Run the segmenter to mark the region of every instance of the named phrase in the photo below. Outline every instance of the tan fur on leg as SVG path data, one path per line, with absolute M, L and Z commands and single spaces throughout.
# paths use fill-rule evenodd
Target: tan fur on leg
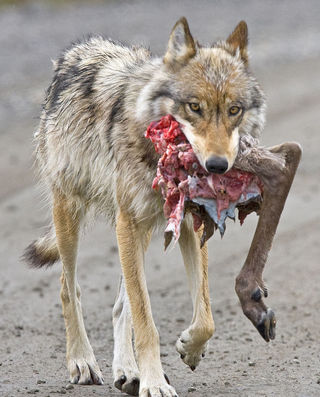
M 65 196 L 59 193 L 55 192 L 54 197 L 53 216 L 55 227 L 59 252 L 63 263 L 63 270 L 61 278 L 61 297 L 66 329 L 67 343 L 67 361 L 70 374 L 70 379 L 71 383 L 88 384 L 94 383 L 99 384 L 103 383 L 102 375 L 96 361 L 89 341 L 85 330 L 82 313 L 80 299 L 80 288 L 77 282 L 76 273 L 76 262 L 80 217 L 80 213 L 76 210 L 72 202 L 67 200 Z
M 188 214 L 181 227 L 181 236 L 179 240 L 180 247 L 184 261 L 188 277 L 190 290 L 194 308 L 192 321 L 190 327 L 182 333 L 176 344 L 176 348 L 184 362 L 193 370 L 195 369 L 205 352 L 208 341 L 214 333 L 214 324 L 211 310 L 208 285 L 208 256 L 206 243 L 201 250 L 200 245 L 201 232 L 195 233 L 193 230 L 193 223 Z
M 140 373 L 140 385 L 139 396 L 176 396 L 175 390 L 166 382 L 160 360 L 160 355 L 159 336 L 152 317 L 150 301 L 147 289 L 144 271 L 144 250 L 146 246 L 150 228 L 136 222 L 129 214 L 120 211 L 117 220 L 116 230 L 119 248 L 119 254 L 127 292 L 130 304 L 135 338 L 135 345 Z
M 139 389 L 140 377 L 134 354 L 133 343 L 132 321 L 129 301 L 125 286 L 124 278 L 121 276 L 119 287 L 118 295 L 114 306 L 113 313 L 114 341 L 114 350 L 113 367 L 114 385 L 120 390 L 131 395 L 139 395 Z M 146 251 L 150 242 L 152 235 L 152 229 L 146 233 L 143 246 L 144 251 Z

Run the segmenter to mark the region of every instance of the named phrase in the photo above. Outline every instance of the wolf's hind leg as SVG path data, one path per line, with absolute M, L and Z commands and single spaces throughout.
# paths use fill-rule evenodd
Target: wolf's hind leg
M 71 383 L 86 384 L 103 384 L 103 379 L 85 330 L 82 313 L 80 298 L 80 288 L 77 281 L 76 272 L 76 261 L 80 220 L 81 216 L 74 203 L 67 200 L 65 196 L 56 192 L 54 196 L 53 215 L 58 247 L 63 266 L 61 281 L 61 298 L 66 329 L 67 345 L 67 362 Z
M 205 353 L 208 341 L 214 333 L 214 324 L 211 310 L 208 286 L 208 262 L 207 247 L 206 243 L 200 250 L 200 239 L 201 233 L 194 233 L 192 221 L 189 214 L 182 224 L 179 242 L 187 273 L 193 304 L 193 317 L 189 328 L 183 331 L 176 344 L 176 349 L 180 354 L 183 361 L 193 370 L 196 368 Z
M 123 277 L 121 276 L 118 294 L 113 310 L 114 343 L 113 371 L 114 385 L 120 390 L 128 394 L 137 396 L 139 393 L 139 370 L 134 356 L 133 343 L 132 323 L 129 300 L 126 291 Z

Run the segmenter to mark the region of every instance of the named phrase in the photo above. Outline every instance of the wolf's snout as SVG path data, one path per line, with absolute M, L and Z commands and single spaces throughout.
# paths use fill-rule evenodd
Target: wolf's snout
M 228 163 L 227 159 L 223 157 L 213 156 L 206 161 L 205 165 L 208 172 L 219 174 L 222 174 L 227 171 L 228 167 Z

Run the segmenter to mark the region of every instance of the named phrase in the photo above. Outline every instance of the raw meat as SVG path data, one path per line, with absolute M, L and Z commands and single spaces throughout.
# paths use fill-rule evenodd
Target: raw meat
M 153 142 L 156 152 L 161 156 L 158 163 L 157 173 L 152 185 L 153 189 L 160 189 L 164 200 L 164 214 L 168 221 L 165 231 L 165 246 L 169 244 L 173 236 L 176 242 L 180 235 L 180 226 L 186 210 L 193 214 L 195 232 L 204 224 L 204 233 L 202 237 L 202 245 L 213 233 L 217 226 L 222 236 L 225 230 L 225 221 L 227 217 L 235 219 L 235 208 L 239 208 L 239 217 L 241 225 L 248 213 L 259 210 L 263 189 L 262 183 L 256 175 L 234 168 L 221 175 L 209 173 L 201 166 L 190 144 L 181 129 L 179 123 L 170 115 L 166 115 L 157 122 L 152 122 L 147 129 L 145 136 Z

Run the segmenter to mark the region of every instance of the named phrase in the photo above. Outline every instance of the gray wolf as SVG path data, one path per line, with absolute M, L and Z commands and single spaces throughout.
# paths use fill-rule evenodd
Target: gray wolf
M 164 57 L 153 57 L 147 49 L 136 47 L 131 48 L 100 37 L 93 37 L 66 50 L 55 63 L 53 79 L 45 99 L 39 129 L 35 134 L 36 156 L 40 177 L 46 187 L 52 207 L 53 226 L 45 236 L 35 241 L 26 249 L 24 257 L 34 267 L 49 266 L 60 259 L 63 266 L 61 281 L 61 297 L 66 329 L 67 347 L 67 363 L 71 382 L 81 384 L 103 384 L 103 379 L 86 332 L 81 310 L 80 289 L 76 275 L 76 261 L 79 232 L 91 209 L 96 213 L 102 213 L 115 226 L 123 275 L 113 311 L 114 341 L 113 371 L 115 386 L 124 392 L 142 397 L 177 396 L 174 388 L 168 383 L 160 361 L 159 335 L 153 320 L 144 271 L 144 255 L 153 231 L 164 223 L 162 196 L 151 188 L 158 159 L 151 142 L 143 136 L 150 122 L 170 113 L 184 126 L 183 130 L 201 163 L 209 172 L 224 173 L 232 167 L 237 156 L 240 138 L 245 135 L 258 137 L 264 125 L 265 99 L 262 90 L 250 71 L 247 50 L 248 35 L 246 22 L 241 21 L 227 39 L 204 47 L 192 38 L 186 18 L 181 18 L 173 28 Z M 207 245 L 200 249 L 199 235 L 193 231 L 192 221 L 187 215 L 183 222 L 179 243 L 189 280 L 194 309 L 191 325 L 180 335 L 176 347 L 183 361 L 194 371 L 205 353 L 208 341 L 215 331 L 208 290 L 208 268 Z M 134 347 L 131 341 L 134 333 Z

